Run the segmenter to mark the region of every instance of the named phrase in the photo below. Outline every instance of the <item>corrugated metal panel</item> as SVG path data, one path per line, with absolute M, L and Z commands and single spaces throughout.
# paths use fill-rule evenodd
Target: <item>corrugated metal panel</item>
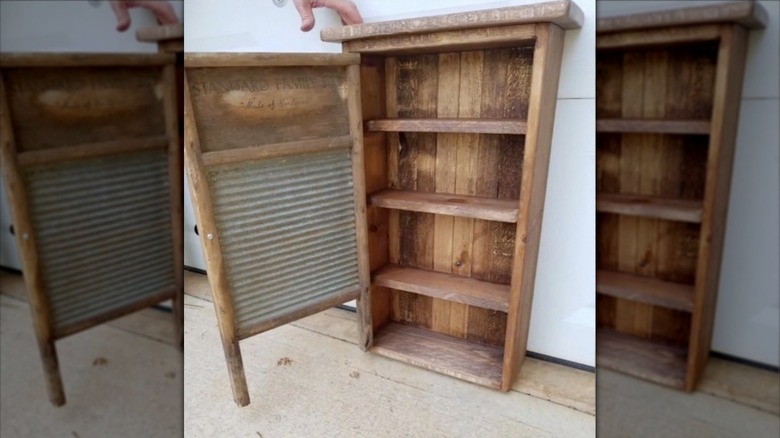
M 277 317 L 312 306 L 359 285 L 356 251 L 354 196 L 350 150 L 339 150 L 212 167 L 207 172 L 226 274 L 234 304 L 239 335 L 246 330 Z
M 173 290 L 174 285 L 167 155 L 165 151 L 152 151 L 23 168 L 38 249 L 38 254 L 51 308 L 54 331 L 58 334 L 71 326 L 150 296 Z

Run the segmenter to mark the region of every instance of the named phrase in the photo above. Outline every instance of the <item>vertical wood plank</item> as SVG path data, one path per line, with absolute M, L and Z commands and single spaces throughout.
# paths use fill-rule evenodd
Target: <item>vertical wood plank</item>
M 164 109 L 166 134 L 169 140 L 168 153 L 168 165 L 171 214 L 172 252 L 174 271 L 174 284 L 175 288 L 172 311 L 175 327 L 176 341 L 180 349 L 184 348 L 184 325 L 183 260 L 183 181 L 182 172 L 183 164 L 180 160 L 181 154 L 181 144 L 179 134 L 180 120 L 178 110 L 179 105 L 177 101 L 176 76 L 177 70 L 175 64 L 168 64 L 163 67 L 162 80 L 164 95 Z
M 23 275 L 27 291 L 39 349 L 43 364 L 49 398 L 53 405 L 62 406 L 66 402 L 51 323 L 50 307 L 45 291 L 46 285 L 44 284 L 37 254 L 36 238 L 32 225 L 24 182 L 18 164 L 13 129 L 10 118 L 8 101 L 3 78 L 0 76 L 0 159 L 9 202 L 15 207 L 11 209 L 12 219 L 15 225 L 16 238 L 23 264 Z
M 457 118 L 459 94 L 452 91 L 459 89 L 460 79 L 460 55 L 456 53 L 439 54 L 437 118 Z M 452 163 L 456 162 L 456 148 L 457 134 L 440 133 L 437 137 L 435 173 L 435 192 L 440 193 L 455 193 L 455 184 L 456 174 Z M 445 215 L 434 215 L 434 270 L 441 272 L 452 272 L 453 260 L 453 227 L 454 217 Z M 462 323 L 465 305 L 444 300 L 432 300 L 432 330 L 456 336 L 463 336 L 464 330 Z M 453 309 L 456 315 L 454 319 L 455 331 L 450 320 Z
M 528 122 L 519 206 L 519 216 L 516 235 L 515 259 L 512 277 L 506 336 L 506 343 L 501 390 L 509 391 L 525 356 L 535 278 L 551 143 L 563 47 L 563 30 L 555 24 L 536 24 L 537 34 L 529 99 Z
M 713 128 L 710 138 L 705 193 L 700 237 L 694 301 L 694 312 L 691 324 L 691 338 L 686 383 L 686 389 L 692 390 L 701 376 L 709 356 L 727 214 L 732 170 L 732 166 L 738 121 L 747 44 L 747 31 L 743 26 L 733 24 L 721 26 L 721 39 L 718 55 L 711 123 Z
M 239 343 L 236 331 L 234 307 L 231 299 L 215 222 L 210 193 L 202 161 L 197 129 L 195 122 L 186 71 L 185 70 L 184 87 L 185 106 L 184 110 L 185 124 L 185 159 L 192 198 L 208 273 L 208 277 L 214 301 L 221 338 L 230 378 L 234 399 L 239 406 L 247 406 L 250 402 Z
M 623 67 L 621 114 L 623 118 L 642 118 L 645 83 L 645 55 L 641 52 L 624 54 Z M 639 193 L 643 165 L 642 158 L 642 148 L 644 136 L 640 134 L 622 134 L 621 139 L 620 172 L 620 192 L 625 193 Z M 642 218 L 621 215 L 618 219 L 618 267 L 621 272 L 637 273 L 637 266 L 642 265 L 642 259 L 645 255 L 639 246 L 638 231 Z M 652 329 L 652 307 L 646 304 L 618 299 L 616 303 L 615 325 L 619 331 L 645 337 L 650 336 Z
M 436 116 L 438 92 L 438 55 L 419 55 L 417 56 L 402 56 L 397 59 L 397 82 L 396 86 L 398 117 L 404 118 L 417 117 L 429 118 Z M 399 133 L 399 149 L 398 176 L 401 189 L 428 192 L 435 192 L 436 134 L 430 133 Z M 433 269 L 434 214 L 400 211 L 399 216 L 400 244 L 400 263 L 424 269 Z M 427 328 L 431 328 L 432 297 L 402 292 L 398 292 L 399 302 L 404 319 L 415 325 Z
M 360 286 L 360 295 L 357 301 L 358 327 L 358 341 L 361 348 L 366 351 L 373 345 L 372 313 L 370 289 L 370 275 L 368 255 L 368 238 L 366 208 L 365 169 L 363 150 L 363 125 L 360 89 L 360 65 L 350 65 L 346 67 L 347 99 L 347 106 L 349 118 L 349 128 L 352 141 L 352 163 L 354 190 L 355 225 L 356 233 L 358 270 Z

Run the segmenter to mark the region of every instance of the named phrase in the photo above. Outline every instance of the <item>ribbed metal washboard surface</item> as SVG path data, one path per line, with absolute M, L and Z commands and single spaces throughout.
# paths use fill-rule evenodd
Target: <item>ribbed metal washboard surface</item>
M 238 334 L 280 316 L 309 307 L 340 293 L 358 287 L 353 187 L 350 150 L 340 150 L 277 158 L 234 165 L 215 166 L 207 171 L 226 273 L 235 309 Z
M 50 303 L 55 334 L 71 326 L 150 296 L 173 290 L 174 286 L 169 188 L 167 156 L 163 150 L 29 167 L 23 170 L 42 273 Z

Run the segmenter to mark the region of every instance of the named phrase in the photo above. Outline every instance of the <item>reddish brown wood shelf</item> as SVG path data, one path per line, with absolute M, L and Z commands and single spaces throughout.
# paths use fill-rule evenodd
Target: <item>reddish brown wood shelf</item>
M 382 119 L 367 121 L 367 131 L 400 132 L 425 132 L 448 133 L 506 134 L 525 135 L 527 128 L 526 122 L 521 120 L 499 119 L 442 118 L 433 118 L 429 119 Z
M 689 312 L 693 312 L 694 302 L 694 286 L 682 284 L 606 270 L 597 270 L 596 281 L 596 292 L 619 298 L 650 304 L 661 307 Z
M 434 193 L 394 190 L 384 190 L 369 196 L 369 204 L 384 208 L 437 214 L 480 219 L 511 223 L 516 223 L 518 215 L 518 201 L 451 194 Z
M 456 275 L 388 264 L 373 275 L 373 284 L 393 289 L 405 291 L 465 304 L 491 310 L 507 312 L 510 290 L 510 286 L 482 281 L 471 278 Z
M 699 200 L 672 199 L 646 195 L 599 193 L 597 197 L 596 207 L 599 212 L 611 213 L 686 222 L 700 223 L 702 218 L 703 202 Z
M 609 329 L 600 327 L 597 333 L 597 367 L 602 367 L 640 377 L 661 384 L 681 389 L 685 387 L 687 360 L 687 348 L 684 346 L 646 339 L 622 333 Z
M 388 323 L 374 336 L 374 346 L 371 351 L 390 358 L 471 382 L 495 388 L 500 388 L 502 379 L 503 353 L 502 347 L 481 344 L 416 327 L 395 323 Z
M 708 120 L 667 120 L 645 119 L 601 119 L 596 121 L 596 128 L 597 132 L 611 133 L 647 133 L 670 134 L 681 134 L 710 135 L 711 125 Z

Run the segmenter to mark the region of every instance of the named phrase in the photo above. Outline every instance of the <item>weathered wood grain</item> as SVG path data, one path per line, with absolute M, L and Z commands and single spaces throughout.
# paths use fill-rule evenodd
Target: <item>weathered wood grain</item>
M 379 37 L 380 36 L 397 35 L 478 28 L 495 27 L 527 23 L 554 23 L 564 29 L 574 29 L 580 27 L 584 18 L 583 13 L 575 3 L 569 0 L 560 0 L 547 2 L 518 6 L 410 19 L 327 28 L 321 32 L 322 41 L 338 42 Z

